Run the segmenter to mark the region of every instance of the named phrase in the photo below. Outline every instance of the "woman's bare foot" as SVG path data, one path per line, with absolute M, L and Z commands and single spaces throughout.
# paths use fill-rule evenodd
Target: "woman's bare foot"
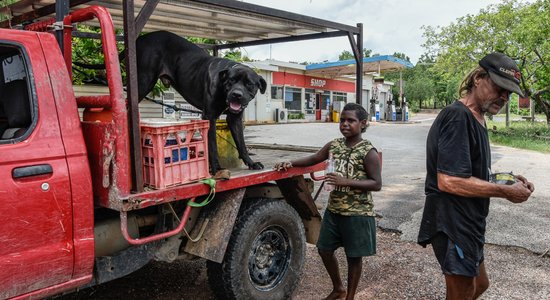
M 345 290 L 334 290 L 323 300 L 330 300 L 343 299 L 346 297 L 347 291 Z

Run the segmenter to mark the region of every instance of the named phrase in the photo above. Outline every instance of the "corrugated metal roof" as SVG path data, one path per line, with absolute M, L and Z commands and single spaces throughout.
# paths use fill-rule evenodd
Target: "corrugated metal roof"
M 160 0 L 145 27 L 143 31 L 167 30 L 182 36 L 194 36 L 227 41 L 244 42 L 330 32 L 343 30 L 357 32 L 357 27 L 324 20 L 233 0 Z M 6 6 L 7 1 L 0 2 L 0 13 L 19 18 L 32 11 L 47 11 L 46 7 L 53 7 L 56 0 L 22 0 Z M 106 0 L 104 1 L 79 1 L 80 3 L 87 2 L 70 9 L 92 5 L 98 5 L 107 7 L 112 16 L 116 28 L 123 28 L 123 0 Z M 135 0 L 134 5 L 137 14 L 147 1 L 141 0 Z M 40 18 L 53 18 L 55 9 L 51 13 Z M 8 27 L 8 23 L 4 23 L 2 27 Z

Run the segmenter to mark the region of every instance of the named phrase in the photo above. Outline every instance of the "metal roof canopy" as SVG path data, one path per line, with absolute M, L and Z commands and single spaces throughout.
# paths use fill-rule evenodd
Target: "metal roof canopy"
M 138 33 L 142 31 L 167 30 L 183 36 L 194 36 L 229 41 L 233 43 L 217 45 L 213 47 L 215 56 L 220 49 L 341 36 L 347 36 L 356 62 L 362 62 L 363 36 L 363 27 L 361 23 L 352 26 L 233 0 L 112 0 L 100 1 L 78 0 L 20 0 L 10 5 L 0 4 L 0 12 L 11 16 L 11 20 L 0 22 L 0 26 L 5 28 L 46 17 L 54 16 L 59 23 L 72 8 L 77 8 L 83 5 L 100 5 L 109 9 L 115 26 L 124 29 L 124 39 L 126 51 L 127 93 L 128 99 L 133 168 L 133 187 L 138 193 L 143 190 L 141 151 L 137 90 L 137 72 L 135 48 L 135 41 Z M 356 63 L 356 102 L 361 105 L 363 64 Z M 63 49 L 62 27 L 56 33 L 61 49 Z M 135 10 L 139 11 L 136 17 Z
M 347 36 L 356 61 L 362 60 L 362 24 L 352 26 L 234 0 L 107 0 L 101 1 L 79 0 L 20 0 L 8 6 L 0 6 L 0 12 L 12 16 L 11 21 L 0 22 L 0 27 L 9 27 L 55 16 L 59 22 L 70 10 L 90 5 L 99 5 L 108 8 L 116 28 L 125 28 L 125 21 L 134 23 L 130 31 L 140 32 L 145 31 L 167 30 L 182 36 L 193 36 L 213 39 L 225 42 L 215 45 L 203 45 L 213 50 L 215 56 L 222 49 L 295 41 L 343 36 Z M 363 64 L 356 64 L 345 69 L 344 73 L 339 70 L 335 73 L 333 68 L 324 72 L 313 72 L 320 76 L 332 77 L 336 74 L 349 74 L 354 72 L 359 79 L 363 72 Z M 136 19 L 126 17 L 124 12 L 128 9 L 139 11 Z M 75 36 L 90 36 L 89 34 L 74 32 Z M 61 31 L 57 31 L 59 39 L 62 49 Z M 356 101 L 361 104 L 360 95 Z M 128 40 L 136 40 L 131 36 Z M 134 45 L 126 45 L 128 49 Z
M 306 74 L 313 76 L 320 76 L 334 78 L 341 76 L 355 74 L 356 61 L 353 58 L 348 60 L 307 65 L 306 68 Z M 379 74 L 383 71 L 395 71 L 407 68 L 412 68 L 413 64 L 409 62 L 390 55 L 385 55 L 381 56 L 378 56 L 363 58 L 363 73 L 375 73 Z
M 359 34 L 360 30 L 359 26 L 351 26 L 311 17 L 238 1 L 229 0 L 133 0 L 133 6 L 136 11 L 151 9 L 150 15 L 143 29 L 144 31 L 167 30 L 182 36 L 193 36 L 240 43 L 233 45 L 223 45 L 218 48 L 237 47 L 282 42 L 292 40 L 301 40 L 328 37 L 354 35 Z M 52 17 L 55 12 L 55 5 L 59 6 L 66 2 L 69 8 L 76 8 L 91 5 L 98 5 L 108 8 L 116 27 L 122 28 L 124 21 L 124 0 L 109 0 L 101 1 L 79 0 L 21 0 L 7 6 L 0 6 L 0 12 L 12 16 L 12 25 L 47 17 Z M 9 22 L 5 21 L 0 23 L 0 27 L 9 27 Z

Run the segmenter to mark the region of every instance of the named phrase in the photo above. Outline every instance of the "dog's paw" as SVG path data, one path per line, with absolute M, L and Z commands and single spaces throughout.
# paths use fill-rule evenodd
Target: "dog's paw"
M 249 169 L 258 170 L 264 169 L 264 165 L 260 162 L 253 162 L 253 163 L 249 165 Z
M 230 179 L 231 175 L 231 173 L 229 170 L 225 169 L 221 169 L 217 171 L 213 177 L 214 179 L 218 180 L 222 179 L 225 180 Z

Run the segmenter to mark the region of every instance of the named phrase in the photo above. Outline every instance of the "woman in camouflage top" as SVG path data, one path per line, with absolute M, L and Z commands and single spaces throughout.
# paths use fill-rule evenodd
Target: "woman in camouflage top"
M 341 114 L 339 129 L 343 136 L 328 143 L 316 153 L 310 156 L 287 162 L 277 163 L 273 168 L 281 171 L 296 166 L 304 167 L 316 164 L 326 160 L 332 154 L 335 164 L 335 172 L 327 174 L 326 184 L 334 185 L 335 189 L 330 193 L 328 206 L 324 215 L 317 247 L 321 257 L 333 284 L 333 291 L 324 299 L 353 299 L 357 289 L 362 270 L 362 257 L 376 254 L 376 229 L 371 191 L 379 191 L 381 187 L 381 167 L 377 151 L 368 140 L 363 140 L 361 135 L 366 129 L 368 125 L 368 114 L 362 106 L 354 103 L 348 103 L 344 108 Z M 345 249 L 348 265 L 348 285 L 346 290 L 340 278 L 338 262 L 334 254 L 335 250 L 341 246 Z

